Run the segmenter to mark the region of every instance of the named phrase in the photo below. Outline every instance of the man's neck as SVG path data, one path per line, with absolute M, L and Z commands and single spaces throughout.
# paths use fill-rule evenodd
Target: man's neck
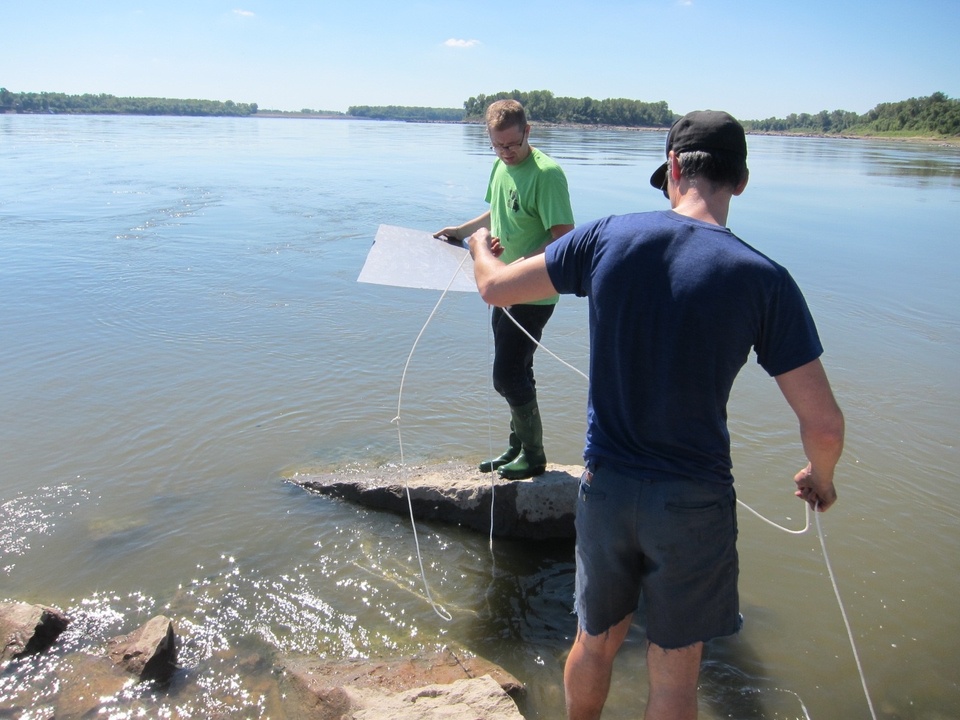
M 671 201 L 673 211 L 684 216 L 704 222 L 725 227 L 728 217 L 731 194 L 722 190 L 703 195 L 694 187 L 687 186 L 674 191 Z

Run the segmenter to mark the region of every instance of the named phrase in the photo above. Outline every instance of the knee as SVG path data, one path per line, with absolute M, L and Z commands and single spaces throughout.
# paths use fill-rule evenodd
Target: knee
M 495 370 L 493 376 L 493 387 L 498 394 L 505 398 L 508 404 L 514 407 L 524 406 L 536 398 L 535 386 L 524 378 L 517 378 L 515 373 L 499 372 Z
M 632 614 L 619 623 L 599 635 L 591 635 L 578 625 L 577 632 L 571 654 L 602 667 L 612 665 L 615 658 L 626 636 L 632 621 Z

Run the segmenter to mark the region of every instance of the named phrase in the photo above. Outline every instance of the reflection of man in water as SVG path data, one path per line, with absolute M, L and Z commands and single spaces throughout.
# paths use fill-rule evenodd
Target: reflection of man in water
M 819 357 L 823 350 L 805 300 L 787 271 L 738 239 L 725 227 L 732 197 L 742 194 L 748 180 L 746 139 L 742 126 L 725 112 L 691 112 L 670 128 L 666 159 L 650 180 L 670 200 L 671 210 L 610 217 L 581 226 L 546 248 L 542 255 L 506 266 L 496 260 L 497 242 L 482 228 L 470 240 L 478 287 L 487 303 L 504 306 L 564 292 L 589 298 L 591 360 L 585 461 L 576 514 L 577 601 L 578 630 L 564 676 L 569 719 L 598 719 L 609 689 L 613 660 L 628 631 L 642 594 L 647 612 L 649 695 L 645 719 L 688 719 L 697 717 L 697 686 L 704 641 L 739 631 L 737 524 L 726 407 L 731 387 L 751 350 L 778 385 L 798 419 L 807 466 L 794 476 L 797 495 L 821 512 L 837 500 L 832 475 L 843 448 L 844 424 Z
M 530 128 L 522 106 L 514 100 L 501 100 L 491 104 L 486 111 L 486 124 L 492 147 L 498 155 L 492 170 L 486 196 L 491 210 L 459 226 L 445 228 L 434 235 L 460 241 L 481 228 L 490 229 L 498 241 L 501 262 L 506 263 L 541 253 L 548 244 L 573 228 L 573 219 L 566 179 L 560 165 L 528 143 Z M 510 479 L 528 478 L 545 472 L 546 463 L 533 369 L 533 358 L 537 345 L 499 308 L 493 308 L 492 319 L 495 352 L 493 372 L 494 388 L 507 400 L 511 416 L 508 448 L 499 457 L 482 462 L 479 467 L 482 472 L 497 470 L 502 477 Z M 558 295 L 546 298 L 537 298 L 528 303 L 510 305 L 509 313 L 537 342 L 554 310 Z

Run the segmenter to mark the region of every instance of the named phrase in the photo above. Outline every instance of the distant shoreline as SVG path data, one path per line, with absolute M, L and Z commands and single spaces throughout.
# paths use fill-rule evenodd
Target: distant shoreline
M 748 135 L 821 139 L 866 140 L 884 140 L 941 145 L 960 148 L 960 137 L 906 136 L 884 135 L 836 134 L 780 131 L 747 130 Z M 481 125 L 483 120 L 439 121 L 422 121 L 395 119 L 383 120 L 340 114 L 258 111 L 253 117 L 297 119 L 314 119 L 357 120 L 371 122 L 402 122 L 420 124 L 444 124 Z M 559 123 L 531 121 L 533 126 L 574 128 L 600 130 L 616 130 L 646 132 L 667 132 L 667 127 L 642 127 L 573 123 Z
M 482 120 L 462 120 L 458 121 L 442 120 L 422 120 L 390 119 L 382 120 L 344 114 L 318 112 L 314 113 L 275 111 L 260 111 L 245 116 L 194 115 L 148 115 L 136 113 L 19 113 L 0 108 L 0 115 L 33 115 L 108 116 L 171 117 L 236 117 L 240 119 L 248 118 L 330 120 L 377 122 L 402 122 L 418 124 L 441 124 L 482 125 Z M 747 135 L 820 139 L 865 140 L 878 140 L 936 145 L 953 148 L 960 147 L 960 137 L 909 136 L 887 135 L 836 134 L 782 131 L 747 130 Z M 561 123 L 532 121 L 533 126 L 576 128 L 587 130 L 615 130 L 645 132 L 667 132 L 667 127 L 643 127 L 574 123 Z

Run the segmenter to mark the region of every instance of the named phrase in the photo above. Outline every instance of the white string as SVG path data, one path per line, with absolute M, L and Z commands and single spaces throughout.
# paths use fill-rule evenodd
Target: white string
M 393 421 L 397 426 L 401 470 L 408 506 L 419 566 L 426 596 L 436 614 L 445 620 L 450 621 L 453 617 L 433 600 L 425 572 L 418 536 L 404 458 L 401 425 L 401 410 L 403 389 L 408 369 L 415 350 L 428 325 L 432 320 L 469 255 L 467 252 L 464 256 L 440 297 L 424 323 L 411 348 L 403 369 L 398 393 L 397 414 Z
M 493 556 L 494 516 L 496 478 L 496 474 L 492 466 L 493 448 L 491 420 L 492 416 L 492 410 L 490 402 L 491 395 L 488 385 L 487 400 L 487 418 L 488 450 L 491 461 L 490 481 L 491 489 L 490 518 L 489 536 L 488 545 L 495 563 L 495 556 Z M 488 359 L 488 366 L 492 366 L 491 352 L 492 344 L 492 306 L 488 306 L 487 337 Z
M 764 522 L 788 534 L 801 535 L 807 532 L 810 526 L 810 507 L 808 503 L 804 502 L 805 510 L 805 524 L 803 528 L 799 530 L 793 530 L 782 526 L 764 516 L 745 503 L 738 499 L 737 503 L 746 509 Z
M 869 709 L 873 720 L 877 718 L 873 705 L 859 657 L 851 628 L 839 591 L 838 587 L 827 552 L 823 533 L 819 516 L 820 512 L 815 512 L 815 519 L 819 538 L 824 559 L 835 595 L 838 603 L 851 647 Z
M 585 373 L 569 363 L 563 360 L 531 335 L 510 313 L 507 307 L 500 308 L 514 324 L 539 348 L 568 368 L 581 376 L 585 380 L 589 382 L 589 378 Z

